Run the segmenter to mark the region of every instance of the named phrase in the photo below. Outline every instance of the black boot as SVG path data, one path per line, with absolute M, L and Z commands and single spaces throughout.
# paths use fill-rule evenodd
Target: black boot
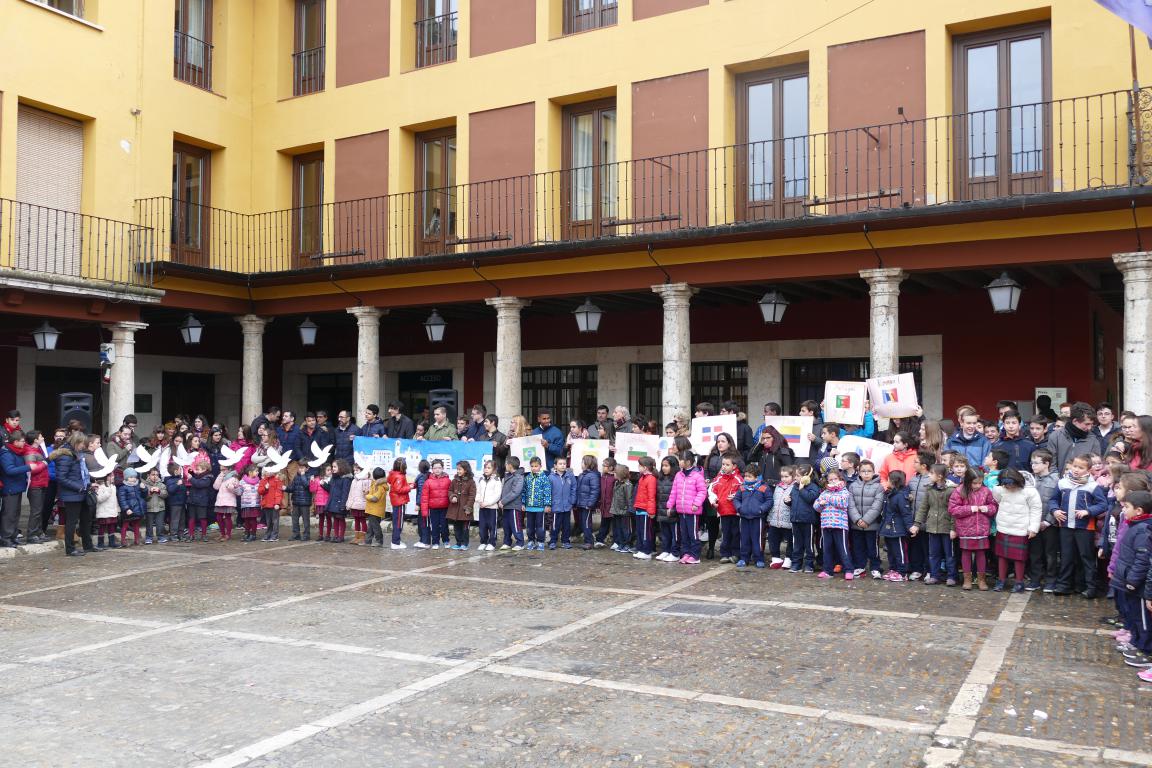
M 115 534 L 108 534 L 108 544 L 109 548 L 120 548 L 120 545 Z M 100 537 L 99 545 L 102 546 L 103 542 L 103 537 Z
M 710 540 L 704 557 L 708 560 L 713 560 L 715 557 L 715 544 Z

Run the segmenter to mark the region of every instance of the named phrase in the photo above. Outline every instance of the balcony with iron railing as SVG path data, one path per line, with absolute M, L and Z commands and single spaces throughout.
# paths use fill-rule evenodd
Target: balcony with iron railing
M 1092 195 L 1144 185 L 1152 167 L 1152 91 L 1141 91 L 1137 105 L 1128 90 L 992 110 L 896 122 L 471 183 L 250 215 L 204 208 L 160 197 L 137 201 L 138 224 L 156 230 L 160 260 L 238 273 L 259 273 L 408 258 L 489 253 L 514 249 L 546 249 L 593 241 L 621 248 L 666 237 L 703 237 L 783 226 L 790 222 L 827 223 L 858 215 L 903 215 L 915 209 L 957 212 L 1000 201 L 1079 193 Z
M 178 30 L 174 32 L 174 78 L 207 91 L 212 91 L 212 63 L 213 45 Z
M 416 68 L 427 67 L 457 60 L 457 36 L 458 12 L 451 13 L 420 19 L 415 22 Z
M 78 287 L 119 289 L 151 286 L 155 251 L 154 230 L 140 225 L 0 198 L 0 279 L 9 281 L 18 276 L 29 280 L 68 284 Z
M 296 52 L 292 55 L 293 63 L 293 95 L 298 96 L 305 95 L 323 91 L 325 87 L 325 46 L 321 46 Z

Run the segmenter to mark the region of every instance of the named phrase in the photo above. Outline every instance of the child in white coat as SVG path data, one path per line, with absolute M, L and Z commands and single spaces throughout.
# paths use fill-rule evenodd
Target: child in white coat
M 1022 473 L 1012 467 L 1001 471 L 998 478 L 999 484 L 991 489 L 998 504 L 995 520 L 996 526 L 995 551 L 997 558 L 998 580 L 992 591 L 1004 591 L 1010 561 L 1014 570 L 1013 593 L 1023 592 L 1025 587 L 1024 574 L 1028 554 L 1029 540 L 1036 536 L 1040 529 L 1042 510 L 1040 495 L 1036 488 L 1027 486 Z

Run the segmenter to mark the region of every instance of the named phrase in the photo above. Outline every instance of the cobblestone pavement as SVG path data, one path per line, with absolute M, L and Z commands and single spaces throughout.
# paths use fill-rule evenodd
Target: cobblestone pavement
M 1115 653 L 1099 619 L 1110 610 L 1104 601 L 980 592 L 873 581 L 831 582 L 775 571 L 641 562 L 605 550 L 501 553 L 369 549 L 347 545 L 231 542 L 138 547 L 75 559 L 56 556 L 11 559 L 0 564 L 0 723 L 4 724 L 3 766 L 153 766 L 264 767 L 629 765 L 692 766 L 966 766 L 1018 768 L 1152 765 L 1146 722 L 1152 695 Z

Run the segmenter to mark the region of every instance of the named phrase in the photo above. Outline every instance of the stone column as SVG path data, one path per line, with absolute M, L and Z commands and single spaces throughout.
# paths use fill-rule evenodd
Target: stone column
M 521 374 L 522 370 L 521 326 L 520 311 L 530 304 L 529 300 L 502 296 L 486 299 L 486 303 L 497 310 L 497 336 L 496 341 L 494 413 L 499 416 L 501 429 L 506 429 L 512 417 L 521 414 L 522 400 Z
M 345 309 L 348 313 L 356 317 L 358 328 L 357 363 L 355 397 L 356 414 L 358 418 L 362 418 L 367 405 L 374 403 L 380 405 L 379 401 L 381 389 L 379 341 L 379 319 L 388 312 L 379 308 L 366 306 L 356 306 Z M 381 414 L 385 410 L 381 404 Z
M 879 268 L 859 271 L 860 276 L 868 283 L 870 290 L 870 377 L 895 374 L 899 372 L 899 283 L 908 275 L 900 268 Z
M 249 424 L 263 412 L 263 353 L 262 338 L 267 319 L 250 314 L 236 317 L 242 328 L 243 339 L 242 388 L 240 424 Z
M 110 374 L 108 410 L 105 415 L 106 423 L 106 432 L 110 434 L 119 428 L 123 421 L 123 417 L 135 411 L 135 362 L 134 357 L 135 333 L 148 327 L 146 323 L 139 322 L 123 321 L 106 326 L 112 333 L 115 361 L 111 367 Z M 92 424 L 94 432 L 98 429 L 98 425 Z
M 672 422 L 677 411 L 692 415 L 691 390 L 690 299 L 698 290 L 685 283 L 669 283 L 651 287 L 653 291 L 663 298 L 663 334 L 662 338 L 663 364 L 662 403 L 661 424 Z
M 1152 348 L 1149 344 L 1149 339 L 1152 334 L 1152 251 L 1114 254 L 1113 261 L 1123 275 L 1124 297 L 1124 338 L 1122 358 L 1119 362 L 1123 370 L 1123 409 L 1133 411 L 1138 414 L 1147 414 L 1152 411 L 1152 391 L 1149 379 L 1152 374 Z

